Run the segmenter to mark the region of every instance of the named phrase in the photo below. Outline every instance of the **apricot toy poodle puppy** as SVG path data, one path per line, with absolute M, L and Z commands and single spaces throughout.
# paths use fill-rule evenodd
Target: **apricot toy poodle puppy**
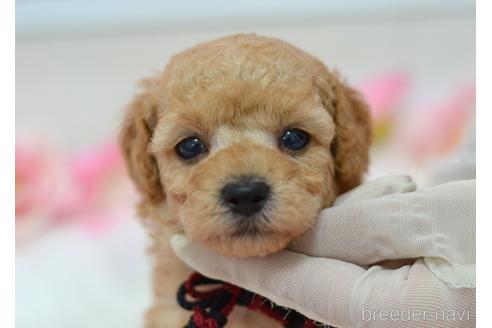
M 165 328 L 184 327 L 191 313 L 180 308 L 176 301 L 176 291 L 191 271 L 173 255 L 168 239 L 174 234 L 182 231 L 191 239 L 221 254 L 236 257 L 263 256 L 280 250 L 311 227 L 321 209 L 330 206 L 338 195 L 358 185 L 368 165 L 368 151 L 370 139 L 370 123 L 366 105 L 359 95 L 325 67 L 319 60 L 289 44 L 273 38 L 240 34 L 200 44 L 174 56 L 162 74 L 143 80 L 143 89 L 129 106 L 123 126 L 120 141 L 131 177 L 140 193 L 139 215 L 152 238 L 152 251 L 155 261 L 153 277 L 155 300 L 146 317 L 146 327 Z M 277 323 L 257 312 L 235 308 L 227 327 L 279 327 Z

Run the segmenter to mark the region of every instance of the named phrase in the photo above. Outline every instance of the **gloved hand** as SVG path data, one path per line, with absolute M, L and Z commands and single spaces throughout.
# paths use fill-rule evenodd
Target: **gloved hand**
M 218 255 L 189 240 L 183 235 L 173 236 L 171 243 L 177 255 L 190 266 L 210 277 L 227 281 L 264 296 L 281 306 L 292 308 L 317 321 L 339 327 L 475 327 L 475 180 L 454 182 L 415 192 L 392 194 L 381 197 L 371 198 L 380 192 L 395 191 L 408 191 L 409 187 L 395 188 L 375 188 L 373 182 L 355 189 L 330 208 L 323 210 L 313 229 L 291 244 L 287 249 L 263 258 L 233 259 Z M 367 266 L 382 260 L 416 258 L 416 262 L 392 270 L 379 265 Z

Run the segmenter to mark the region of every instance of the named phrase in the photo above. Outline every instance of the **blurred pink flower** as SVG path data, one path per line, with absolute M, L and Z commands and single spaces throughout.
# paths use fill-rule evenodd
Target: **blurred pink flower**
M 116 143 L 112 140 L 89 148 L 64 158 L 44 144 L 32 140 L 24 139 L 16 143 L 16 222 L 19 229 L 18 237 L 25 236 L 29 237 L 38 231 L 54 224 L 70 221 L 80 222 L 90 233 L 101 233 L 118 221 L 118 217 L 128 214 L 133 208 L 135 193 L 124 171 L 124 163 L 120 152 Z
M 59 181 L 64 176 L 63 164 L 58 154 L 43 142 L 25 139 L 16 140 L 15 168 L 16 174 L 15 178 L 16 188 L 15 192 L 16 202 L 16 219 L 35 214 L 42 215 L 48 213 L 52 208 L 54 195 L 59 186 Z
M 408 92 L 410 81 L 408 74 L 398 71 L 390 72 L 371 79 L 359 85 L 358 89 L 364 97 L 370 108 L 372 118 L 377 122 L 386 120 L 391 117 L 394 111 L 397 110 L 407 92 Z
M 123 160 L 117 145 L 114 141 L 110 141 L 105 143 L 88 148 L 71 156 L 67 161 L 67 168 L 69 172 L 70 179 L 67 181 L 66 192 L 57 199 L 57 203 L 54 214 L 55 218 L 60 219 L 74 213 L 80 213 L 88 210 L 99 199 L 105 199 L 103 193 L 109 182 L 116 177 L 123 177 Z

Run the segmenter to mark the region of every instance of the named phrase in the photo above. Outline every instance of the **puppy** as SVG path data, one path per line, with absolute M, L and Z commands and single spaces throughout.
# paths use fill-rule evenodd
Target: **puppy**
M 131 177 L 140 193 L 139 213 L 153 241 L 152 251 L 155 256 L 154 284 L 155 302 L 146 317 L 146 327 L 170 328 L 183 326 L 191 314 L 178 307 L 175 296 L 178 287 L 186 278 L 190 270 L 176 258 L 169 246 L 168 239 L 173 234 L 183 232 L 191 239 L 223 255 L 237 257 L 264 256 L 279 250 L 311 227 L 321 208 L 330 206 L 338 195 L 358 185 L 368 165 L 368 151 L 371 133 L 367 106 L 357 93 L 326 68 L 319 60 L 289 44 L 272 38 L 241 34 L 203 43 L 174 56 L 163 73 L 143 81 L 143 89 L 129 106 L 123 126 L 120 141 Z M 277 327 L 276 323 L 258 313 L 235 309 L 227 326 L 233 327 Z

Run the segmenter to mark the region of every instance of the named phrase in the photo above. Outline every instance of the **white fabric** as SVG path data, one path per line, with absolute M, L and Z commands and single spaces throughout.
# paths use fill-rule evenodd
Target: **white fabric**
M 475 179 L 449 183 L 411 193 L 395 194 L 369 199 L 355 200 L 351 197 L 343 196 L 348 200 L 321 212 L 314 228 L 290 245 L 289 249 L 312 256 L 340 259 L 361 265 L 373 264 L 383 260 L 425 257 L 424 261 L 436 275 L 454 287 L 475 287 Z M 351 194 L 362 194 L 361 190 L 368 190 L 362 195 L 366 196 L 371 190 L 391 192 L 402 190 L 411 190 L 410 183 L 403 180 L 399 181 L 395 178 L 386 181 L 384 177 L 352 190 Z M 386 184 L 395 182 L 403 187 L 381 187 Z
M 412 191 L 408 178 L 392 177 L 379 179 L 361 186 L 346 195 L 333 207 L 323 210 L 314 228 L 289 246 L 289 250 L 285 250 L 263 258 L 232 259 L 217 255 L 179 235 L 172 238 L 171 242 L 177 255 L 192 267 L 206 275 L 231 282 L 269 298 L 277 304 L 295 309 L 315 320 L 340 327 L 475 327 L 475 180 L 470 180 L 450 183 L 415 192 L 391 194 L 377 197 L 384 193 Z M 394 270 L 377 265 L 366 267 L 383 259 L 420 258 L 414 263 Z

